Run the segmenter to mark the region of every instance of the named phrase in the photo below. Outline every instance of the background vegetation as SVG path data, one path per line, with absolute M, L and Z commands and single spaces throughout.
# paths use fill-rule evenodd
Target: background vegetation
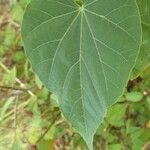
M 87 150 L 86 145 L 77 133 L 66 122 L 58 107 L 56 96 L 48 92 L 46 88 L 44 88 L 42 84 L 33 72 L 31 67 L 25 55 L 21 40 L 20 31 L 20 27 L 25 7 L 29 0 L 13 0 L 9 2 L 6 0 L 0 0 L 0 150 L 78 150 Z M 117 103 L 110 108 L 106 117 L 102 125 L 98 129 L 94 141 L 94 149 L 97 150 L 150 150 L 150 72 L 150 68 L 147 68 L 140 76 L 133 80 L 130 80 L 124 94 Z

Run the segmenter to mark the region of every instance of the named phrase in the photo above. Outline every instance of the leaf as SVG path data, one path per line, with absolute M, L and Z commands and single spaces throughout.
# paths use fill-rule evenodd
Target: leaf
M 121 144 L 110 144 L 109 147 L 110 150 L 122 150 L 123 145 Z
M 122 93 L 127 82 L 131 69 L 132 69 L 139 50 L 139 45 L 141 41 L 141 31 L 140 18 L 137 6 L 134 0 L 107 0 L 103 1 L 97 0 L 92 1 L 90 0 L 79 1 L 75 3 L 73 0 L 45 0 L 43 4 L 43 0 L 32 0 L 26 10 L 23 21 L 22 32 L 22 36 L 27 55 L 32 65 L 33 69 L 47 88 L 57 96 L 60 104 L 60 107 L 65 117 L 80 134 L 86 142 L 89 148 L 92 149 L 92 141 L 96 130 L 106 114 L 107 107 L 112 105 Z
M 42 90 L 42 85 L 43 87 L 42 83 L 38 77 L 39 76 L 35 76 L 35 80 L 36 84 L 40 90 L 41 88 Z
M 14 5 L 13 5 L 11 13 L 13 19 L 19 22 L 23 21 L 22 20 L 23 12 L 23 10 L 19 4 L 18 3 Z
M 51 94 L 50 98 L 52 107 L 59 107 L 59 104 L 57 96 L 53 94 Z
M 7 83 L 8 85 L 8 83 L 13 84 L 16 82 L 17 71 L 16 66 L 14 67 L 6 74 L 5 74 L 4 78 Z
M 148 105 L 150 106 L 150 97 L 147 97 L 146 100 Z
M 138 56 L 138 60 L 137 58 L 136 64 L 133 70 L 132 77 L 133 78 L 137 76 L 143 71 L 150 65 L 150 27 L 148 26 L 143 25 L 142 28 L 143 26 L 143 40 L 139 55 Z
M 46 140 L 43 141 L 38 144 L 38 150 L 49 150 L 53 149 L 53 141 L 49 140 L 44 141 Z
M 137 0 L 137 1 L 140 11 L 142 22 L 144 24 L 150 26 L 150 1 L 148 0 Z
M 143 96 L 144 95 L 140 92 L 134 91 L 130 93 L 127 93 L 126 97 L 128 101 L 134 102 L 138 102 L 138 101 L 142 100 Z
M 14 61 L 22 64 L 23 63 L 25 63 L 25 56 L 23 52 L 22 51 L 19 51 L 15 52 L 15 53 L 12 57 L 12 58 Z
M 11 25 L 9 25 L 6 27 L 5 34 L 4 32 L 5 37 L 3 43 L 3 45 L 7 45 L 5 46 L 9 47 L 13 46 L 15 40 L 15 36 L 16 36 L 15 32 Z
M 143 144 L 143 139 L 145 139 L 140 137 L 142 136 L 144 132 L 143 128 L 135 127 L 129 127 L 128 131 L 131 137 L 132 145 L 132 149 L 135 150 L 140 149 L 141 148 Z
M 115 104 L 114 106 L 110 107 L 110 110 L 109 108 L 108 113 L 106 119 L 108 123 L 114 126 L 119 127 L 123 125 L 124 125 L 124 117 L 127 106 L 126 104 Z
M 0 121 L 2 121 L 5 116 L 6 111 L 8 110 L 14 101 L 15 99 L 15 97 L 10 97 L 5 103 L 1 109 L 0 114 Z
M 20 150 L 21 148 L 21 144 L 22 144 L 20 139 L 19 138 L 15 138 L 13 143 L 12 146 L 12 150 Z

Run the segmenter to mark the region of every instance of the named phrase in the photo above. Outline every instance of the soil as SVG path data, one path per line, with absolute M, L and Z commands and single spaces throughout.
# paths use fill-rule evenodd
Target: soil
M 0 19 L 1 17 L 8 9 L 9 0 L 0 0 Z

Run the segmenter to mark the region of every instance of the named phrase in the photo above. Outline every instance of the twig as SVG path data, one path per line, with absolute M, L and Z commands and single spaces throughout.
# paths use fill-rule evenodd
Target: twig
M 11 129 L 14 130 L 15 128 L 14 127 L 2 126 L 0 125 L 1 128 Z
M 45 131 L 39 138 L 36 143 L 36 145 L 40 142 L 51 128 L 54 124 L 56 120 L 57 120 L 60 115 L 60 111 L 49 125 L 48 127 Z
M 24 132 L 21 128 L 20 126 L 20 129 L 25 140 L 29 147 L 30 147 L 31 143 L 30 142 L 26 136 Z
M 121 102 L 117 102 L 117 104 L 124 104 L 129 102 L 127 101 L 119 101 Z
M 8 89 L 18 91 L 28 92 L 29 89 L 19 88 L 21 87 L 16 87 L 8 86 L 0 85 L 0 89 Z
M 13 126 L 15 131 L 14 132 L 14 141 L 15 141 L 17 133 L 17 110 L 18 100 L 18 96 L 16 96 L 15 103 L 15 108 L 14 117 L 14 121 Z
M 15 128 L 15 132 L 16 134 L 17 124 L 17 115 L 18 111 L 16 110 L 18 110 L 17 105 L 18 107 L 18 96 L 16 96 L 15 105 L 14 120 L 14 126 L 13 127 Z

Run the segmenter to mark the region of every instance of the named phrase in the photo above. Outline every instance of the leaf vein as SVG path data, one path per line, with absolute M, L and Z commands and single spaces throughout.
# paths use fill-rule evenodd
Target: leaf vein
M 135 42 L 138 43 L 138 41 L 134 38 L 136 37 L 133 37 L 130 33 L 120 26 L 114 22 L 102 15 L 100 15 L 94 12 L 90 11 L 86 9 L 85 10 L 85 11 L 91 14 L 101 18 L 102 19 L 103 19 L 112 24 L 125 33 Z
M 98 54 L 100 63 L 102 68 L 103 75 L 105 83 L 106 93 L 108 99 L 108 96 L 109 98 L 108 93 L 109 95 L 107 82 L 106 78 L 103 64 L 101 62 L 102 60 L 97 46 L 94 35 L 91 28 L 86 15 L 84 12 L 85 18 L 86 20 L 90 31 L 94 42 L 94 44 Z

